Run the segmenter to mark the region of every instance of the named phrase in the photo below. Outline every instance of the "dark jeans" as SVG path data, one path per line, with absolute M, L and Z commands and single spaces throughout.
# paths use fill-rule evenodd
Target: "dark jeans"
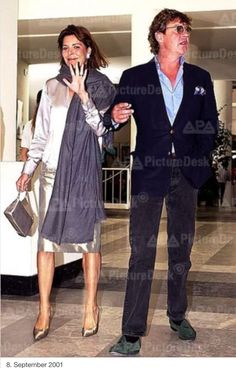
M 130 258 L 122 324 L 122 333 L 127 335 L 136 336 L 144 336 L 146 329 L 147 319 L 152 280 L 155 262 L 156 252 L 156 246 L 159 227 L 164 198 L 153 198 L 144 193 L 131 198 L 130 235 L 131 254 Z M 192 187 L 183 176 L 179 168 L 173 165 L 170 185 L 167 194 L 165 198 L 167 213 L 168 255 L 168 289 L 167 314 L 171 319 L 178 320 L 182 320 L 185 316 L 187 305 L 186 284 L 188 272 L 191 266 L 190 257 L 195 228 L 195 214 L 197 198 L 197 190 Z

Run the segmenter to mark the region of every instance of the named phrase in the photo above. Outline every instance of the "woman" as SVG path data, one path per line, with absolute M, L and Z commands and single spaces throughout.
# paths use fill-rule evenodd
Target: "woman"
M 25 125 L 23 131 L 21 140 L 20 155 L 20 160 L 22 161 L 26 161 L 28 157 L 27 155 L 31 144 L 35 128 L 35 125 L 37 113 L 41 97 L 42 91 L 41 89 L 40 91 L 38 91 L 36 99 L 36 105 L 32 120 L 29 120 Z
M 55 265 L 54 252 L 83 252 L 83 265 L 86 289 L 86 300 L 82 336 L 91 336 L 97 332 L 99 319 L 99 310 L 97 304 L 97 287 L 100 271 L 101 260 L 100 249 L 100 239 L 101 221 L 105 218 L 102 199 L 101 154 L 98 138 L 108 132 L 103 124 L 103 115 L 114 99 L 115 89 L 107 77 L 96 70 L 101 67 L 106 67 L 107 63 L 88 30 L 80 26 L 68 25 L 59 35 L 58 44 L 61 55 L 61 66 L 58 76 L 47 81 L 43 91 L 37 115 L 34 137 L 21 175 L 17 182 L 17 189 L 21 191 L 27 190 L 27 185 L 38 163 L 42 160 L 42 166 L 40 179 L 39 214 L 39 233 L 37 262 L 40 300 L 39 313 L 33 332 L 34 339 L 38 340 L 46 337 L 49 331 L 51 315 L 50 297 Z

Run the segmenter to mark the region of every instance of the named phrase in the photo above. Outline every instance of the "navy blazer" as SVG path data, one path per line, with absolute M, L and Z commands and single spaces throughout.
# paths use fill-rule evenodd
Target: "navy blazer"
M 118 93 L 112 106 L 120 102 L 129 102 L 134 110 L 133 114 L 137 127 L 136 146 L 133 155 L 134 159 L 132 170 L 132 194 L 147 193 L 152 196 L 161 196 L 166 194 L 170 181 L 171 170 L 170 165 L 170 156 L 172 141 L 174 144 L 177 161 L 183 174 L 193 187 L 198 188 L 213 174 L 209 164 L 209 156 L 214 147 L 218 118 L 215 99 L 210 74 L 199 67 L 185 62 L 183 66 L 183 77 L 184 85 L 183 98 L 173 125 L 171 126 L 166 110 L 161 87 L 154 59 L 145 64 L 133 67 L 123 72 L 118 89 Z

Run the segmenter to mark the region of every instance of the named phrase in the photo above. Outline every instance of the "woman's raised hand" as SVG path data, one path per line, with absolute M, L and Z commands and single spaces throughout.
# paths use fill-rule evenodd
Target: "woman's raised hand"
M 70 88 L 70 90 L 77 94 L 78 94 L 82 101 L 82 103 L 86 103 L 88 100 L 88 94 L 85 87 L 85 82 L 87 75 L 87 69 L 84 64 L 80 64 L 80 68 L 77 62 L 74 69 L 72 65 L 69 65 L 70 70 L 72 78 L 71 84 L 67 79 L 66 81 L 65 77 L 63 80 L 66 85 Z

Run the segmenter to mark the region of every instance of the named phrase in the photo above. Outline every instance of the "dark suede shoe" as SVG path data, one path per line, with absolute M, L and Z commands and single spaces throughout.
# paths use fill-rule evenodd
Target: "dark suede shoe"
M 141 346 L 141 342 L 140 338 L 135 342 L 134 343 L 130 342 L 127 341 L 124 335 L 123 335 L 116 344 L 112 346 L 109 350 L 110 354 L 117 356 L 133 356 L 138 354 L 140 350 Z
M 170 319 L 169 320 L 171 329 L 178 333 L 178 337 L 183 340 L 195 340 L 196 336 L 196 332 L 190 324 L 186 319 L 183 320 L 180 325 L 178 325 Z

